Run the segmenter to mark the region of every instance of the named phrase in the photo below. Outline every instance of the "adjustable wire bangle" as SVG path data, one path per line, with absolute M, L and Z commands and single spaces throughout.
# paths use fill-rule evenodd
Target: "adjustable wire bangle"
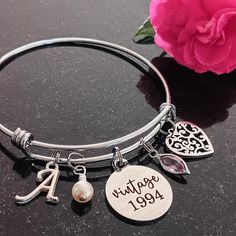
M 163 85 L 166 99 L 160 108 L 160 113 L 150 122 L 141 128 L 133 132 L 122 137 L 100 143 L 81 145 L 64 145 L 47 143 L 34 140 L 34 136 L 30 133 L 19 128 L 14 131 L 11 131 L 0 123 L 0 130 L 11 138 L 12 143 L 18 148 L 22 150 L 25 154 L 33 159 L 36 159 L 46 161 L 55 161 L 55 157 L 36 154 L 31 152 L 29 148 L 31 146 L 52 150 L 81 152 L 82 151 L 97 149 L 104 149 L 114 147 L 124 143 L 135 138 L 140 137 L 145 133 L 144 141 L 149 141 L 155 136 L 170 115 L 175 116 L 175 109 L 171 102 L 171 98 L 167 83 L 159 70 L 144 57 L 131 50 L 116 44 L 104 41 L 86 38 L 56 38 L 54 39 L 44 40 L 31 43 L 12 50 L 0 58 L 0 66 L 1 70 L 10 62 L 15 58 L 36 49 L 38 49 L 50 46 L 60 46 L 69 43 L 75 46 L 88 46 L 90 45 L 103 47 L 119 51 L 139 60 L 150 68 L 156 73 Z M 71 163 L 89 163 L 107 160 L 113 158 L 113 153 L 97 156 L 71 159 Z M 119 151 L 124 155 L 140 147 L 140 142 L 136 142 L 131 145 Z M 67 163 L 67 158 L 59 157 L 59 163 Z
M 36 49 L 52 46 L 62 46 L 68 43 L 73 46 L 97 46 L 103 48 L 115 50 L 139 60 L 150 68 L 156 73 L 162 83 L 165 93 L 165 100 L 160 107 L 160 112 L 154 119 L 144 126 L 137 130 L 122 137 L 108 141 L 99 143 L 82 145 L 65 145 L 53 144 L 36 141 L 31 133 L 18 128 L 13 132 L 0 123 L 0 130 L 11 138 L 11 142 L 28 156 L 33 159 L 43 160 L 47 162 L 45 169 L 40 170 L 37 174 L 36 181 L 42 182 L 33 191 L 24 196 L 15 195 L 15 199 L 18 204 L 23 204 L 28 202 L 35 198 L 40 192 L 47 192 L 46 201 L 56 203 L 60 200 L 55 194 L 56 187 L 60 174 L 59 165 L 66 165 L 73 170 L 74 175 L 78 176 L 78 181 L 72 188 L 72 195 L 75 201 L 82 203 L 86 203 L 92 199 L 94 192 L 93 186 L 87 181 L 85 164 L 101 161 L 112 160 L 111 165 L 115 171 L 112 173 L 107 181 L 105 189 L 106 197 L 113 209 L 123 216 L 132 220 L 141 221 L 147 221 L 155 219 L 165 214 L 171 205 L 173 197 L 173 193 L 170 185 L 166 179 L 158 172 L 150 168 L 138 165 L 129 165 L 128 160 L 123 156 L 141 147 L 146 150 L 151 159 L 152 159 L 167 172 L 176 175 L 191 174 L 185 162 L 181 157 L 185 158 L 192 157 L 204 157 L 213 153 L 214 150 L 210 141 L 204 132 L 197 126 L 189 122 L 183 121 L 175 124 L 173 121 L 176 117 L 176 109 L 171 103 L 170 93 L 166 82 L 159 70 L 155 67 L 146 59 L 140 55 L 124 47 L 111 43 L 94 39 L 80 38 L 55 38 L 57 39 L 44 40 L 28 44 L 18 48 L 6 54 L 0 58 L 0 71 L 15 58 Z M 160 154 L 149 141 L 158 135 L 159 133 L 165 137 L 165 147 L 171 152 Z M 89 150 L 95 150 L 97 149 L 109 149 L 110 153 L 98 156 L 86 157 L 80 153 Z M 35 154 L 30 149 L 31 146 L 47 149 L 53 152 L 50 156 Z M 120 150 L 118 146 L 132 140 L 139 138 L 139 142 L 135 141 L 130 145 Z M 70 151 L 69 155 L 65 158 L 61 156 L 61 151 Z M 162 130 L 163 125 L 167 122 L 170 123 L 166 130 Z

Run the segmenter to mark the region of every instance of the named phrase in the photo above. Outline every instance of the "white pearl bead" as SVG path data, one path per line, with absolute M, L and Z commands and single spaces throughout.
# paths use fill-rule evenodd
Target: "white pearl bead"
M 72 191 L 72 195 L 74 200 L 80 203 L 85 203 L 89 201 L 90 201 L 94 194 L 94 190 L 92 185 L 88 182 L 84 180 L 81 180 L 79 181 L 73 185 Z

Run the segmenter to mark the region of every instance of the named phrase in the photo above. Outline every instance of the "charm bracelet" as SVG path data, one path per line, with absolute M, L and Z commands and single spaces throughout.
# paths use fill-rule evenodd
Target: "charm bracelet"
M 163 170 L 174 175 L 179 175 L 190 174 L 188 167 L 183 159 L 203 157 L 213 154 L 214 150 L 209 139 L 202 129 L 190 122 L 182 121 L 175 123 L 176 115 L 176 111 L 175 106 L 171 104 L 171 98 L 167 83 L 158 69 L 146 59 L 142 56 L 131 50 L 116 44 L 104 41 L 86 38 L 54 38 L 56 39 L 43 40 L 24 45 L 9 52 L 0 58 L 0 66 L 1 70 L 14 59 L 34 50 L 49 47 L 62 46 L 66 44 L 83 47 L 92 46 L 113 50 L 119 54 L 131 57 L 133 61 L 137 60 L 150 68 L 159 78 L 163 86 L 165 93 L 165 101 L 161 104 L 159 113 L 154 119 L 144 126 L 133 132 L 121 137 L 108 141 L 99 143 L 82 145 L 64 145 L 54 144 L 36 141 L 31 133 L 19 128 L 12 131 L 0 123 L 0 128 L 1 132 L 10 137 L 12 144 L 22 151 L 27 157 L 33 160 L 38 160 L 46 162 L 46 167 L 38 172 L 36 179 L 40 183 L 33 191 L 26 195 L 22 196 L 16 195 L 15 200 L 17 204 L 25 204 L 32 200 L 42 192 L 47 192 L 46 199 L 47 202 L 58 203 L 59 199 L 55 194 L 57 184 L 59 179 L 61 166 L 66 166 L 72 169 L 73 173 L 78 176 L 78 182 L 73 185 L 72 192 L 73 199 L 80 204 L 86 203 L 92 199 L 94 192 L 93 186 L 86 180 L 86 163 L 91 163 L 108 161 L 115 170 L 108 179 L 105 188 L 106 197 L 108 202 L 115 211 L 122 216 L 131 220 L 140 221 L 148 221 L 156 219 L 160 217 L 166 213 L 172 204 L 173 194 L 170 184 L 164 176 L 152 168 L 140 165 L 129 165 L 128 160 L 124 157 L 130 153 L 139 150 L 145 151 Z M 97 149 L 108 150 L 104 155 L 85 156 L 84 152 Z M 154 142 L 162 137 L 161 143 L 168 152 L 160 155 Z M 31 147 L 42 148 L 51 152 L 51 155 L 43 155 L 34 153 Z M 128 140 L 132 144 L 127 145 Z M 123 145 L 121 150 L 119 145 Z

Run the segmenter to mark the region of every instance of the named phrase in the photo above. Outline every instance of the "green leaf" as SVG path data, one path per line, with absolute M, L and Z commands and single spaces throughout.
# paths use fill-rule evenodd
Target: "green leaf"
M 140 44 L 154 44 L 154 40 L 155 32 L 152 25 L 150 21 L 150 18 L 147 18 L 143 24 L 138 30 L 134 36 L 133 39 L 134 42 Z

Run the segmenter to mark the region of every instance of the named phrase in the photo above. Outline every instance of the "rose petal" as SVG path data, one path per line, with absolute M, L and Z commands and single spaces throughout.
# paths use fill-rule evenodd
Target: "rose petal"
M 174 1 L 166 1 L 168 2 L 161 0 L 152 0 L 150 4 L 150 18 L 151 22 L 154 27 L 154 28 L 158 30 L 158 28 L 169 20 L 171 23 L 171 18 L 170 20 L 167 16 L 166 18 L 166 11 L 169 14 L 179 8 L 180 4 L 178 0 Z
M 204 5 L 204 7 L 210 16 L 214 15 L 217 11 L 227 8 L 236 8 L 236 1 L 234 0 L 216 0 L 218 1 L 214 0 L 202 0 L 202 5 Z
M 193 55 L 193 50 L 194 40 L 191 40 L 189 41 L 185 44 L 183 54 L 183 58 L 186 64 L 184 64 L 190 67 L 193 68 L 196 63 L 196 59 Z
M 158 34 L 156 34 L 154 40 L 157 45 L 165 51 L 171 56 L 173 56 L 172 48 L 172 44 L 162 39 L 162 37 Z
M 232 43 L 231 46 L 231 50 L 229 55 L 227 59 L 227 60 L 224 61 L 211 67 L 211 71 L 217 74 L 229 73 L 236 68 L 236 44 L 234 43 Z M 233 37 L 231 38 L 232 42 L 236 42 L 236 37 Z
M 203 65 L 209 67 L 220 63 L 227 59 L 227 56 L 228 58 L 232 47 L 231 46 L 231 38 L 229 37 L 228 36 L 225 40 L 225 44 L 221 45 L 213 44 L 214 45 L 205 44 L 197 40 L 194 43 L 194 54 L 197 61 Z

